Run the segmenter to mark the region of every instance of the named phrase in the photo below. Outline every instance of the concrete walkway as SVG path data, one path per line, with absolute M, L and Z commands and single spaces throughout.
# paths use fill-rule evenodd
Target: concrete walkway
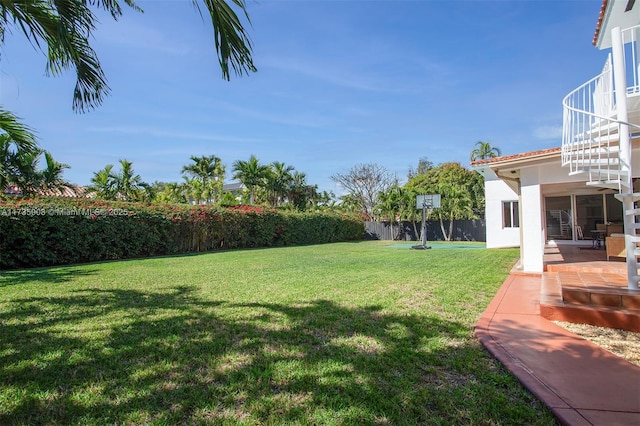
M 540 303 L 541 277 L 512 274 L 504 283 L 476 325 L 475 333 L 484 346 L 520 380 L 529 391 L 546 404 L 564 425 L 629 425 L 640 426 L 640 368 L 571 333 L 540 316 Z

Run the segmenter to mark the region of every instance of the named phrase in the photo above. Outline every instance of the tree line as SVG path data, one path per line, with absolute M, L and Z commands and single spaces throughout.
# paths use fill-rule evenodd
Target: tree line
M 183 182 L 161 182 L 147 183 L 135 172 L 132 162 L 125 159 L 119 160 L 118 170 L 111 163 L 94 173 L 89 187 L 83 192 L 99 199 L 168 203 L 183 203 L 217 205 L 255 204 L 277 208 L 287 208 L 302 211 L 312 208 L 328 208 L 360 213 L 365 220 L 389 221 L 392 227 L 398 221 L 420 222 L 421 212 L 416 206 L 416 196 L 426 194 L 441 194 L 441 207 L 429 211 L 429 219 L 439 220 L 444 238 L 449 239 L 452 233 L 453 220 L 478 218 L 484 215 L 484 181 L 481 175 L 455 162 L 442 163 L 436 166 L 425 157 L 420 159 L 416 168 L 410 167 L 407 173 L 407 181 L 403 184 L 383 166 L 373 163 L 355 165 L 347 173 L 331 175 L 331 179 L 343 189 L 344 194 L 337 198 L 333 192 L 319 191 L 317 185 L 308 184 L 306 174 L 282 162 L 275 161 L 264 165 L 254 154 L 247 160 L 237 160 L 232 164 L 231 177 L 242 184 L 236 191 L 224 190 L 226 168 L 219 156 L 190 156 L 190 162 L 181 168 Z M 70 166 L 55 161 L 50 154 L 35 147 L 27 149 L 11 149 L 19 146 L 5 134 L 0 136 L 0 187 L 17 186 L 24 196 L 45 195 L 57 195 L 51 191 L 76 192 L 79 188 L 63 179 L 63 171 Z M 487 142 L 478 142 L 470 157 L 474 161 L 499 156 L 500 150 Z M 41 170 L 37 169 L 39 158 L 44 155 L 45 167 Z
M 417 169 L 410 168 L 407 177 L 407 182 L 403 184 L 383 167 L 374 163 L 356 165 L 348 173 L 332 175 L 332 179 L 350 192 L 342 198 L 343 207 L 350 206 L 352 210 L 361 211 L 367 220 L 390 222 L 392 235 L 394 235 L 393 224 L 403 221 L 413 222 L 415 234 L 420 236 L 418 223 L 422 220 L 422 210 L 416 206 L 417 195 L 441 194 L 441 206 L 428 211 L 427 220 L 439 220 L 444 239 L 449 240 L 453 231 L 453 220 L 479 218 L 484 216 L 484 178 L 478 173 L 467 169 L 456 162 L 449 162 L 434 166 L 427 158 L 422 158 L 419 162 Z
M 343 208 L 362 212 L 366 219 L 374 221 L 386 221 L 390 223 L 392 236 L 394 224 L 403 221 L 413 222 L 415 235 L 420 235 L 417 224 L 421 219 L 422 210 L 418 208 L 416 201 L 419 195 L 437 194 L 441 196 L 441 207 L 428 210 L 427 220 L 438 220 L 445 240 L 450 240 L 453 230 L 453 220 L 480 218 L 484 216 L 485 201 L 484 188 L 484 178 L 478 173 L 467 169 L 457 162 L 447 162 L 436 166 L 426 157 L 421 157 L 416 168 L 410 167 L 407 174 L 407 182 L 401 186 L 397 177 L 388 172 L 384 167 L 373 163 L 355 165 L 348 173 L 332 175 L 332 180 L 349 192 L 341 198 Z M 470 161 L 475 161 L 498 157 L 501 153 L 500 149 L 485 141 L 478 141 L 470 154 Z
M 134 171 L 132 162 L 125 160 L 119 160 L 119 170 L 115 170 L 113 163 L 94 173 L 88 188 L 98 198 L 108 200 L 118 200 L 170 203 L 183 203 L 215 205 L 260 204 L 277 208 L 284 207 L 303 211 L 309 208 L 327 205 L 334 196 L 332 193 L 320 192 L 317 185 L 312 185 L 307 182 L 306 174 L 295 170 L 293 166 L 277 161 L 267 164 L 262 164 L 254 154 L 246 161 L 237 159 L 232 166 L 232 179 L 237 179 L 242 185 L 239 191 L 224 191 L 226 168 L 218 156 L 190 156 L 191 162 L 182 167 L 181 171 L 183 182 L 155 182 L 149 185 Z

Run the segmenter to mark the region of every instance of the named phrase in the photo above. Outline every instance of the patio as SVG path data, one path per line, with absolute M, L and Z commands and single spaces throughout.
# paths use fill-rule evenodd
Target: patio
M 590 250 L 591 246 L 561 245 L 550 244 L 545 247 L 545 272 L 538 274 L 522 273 L 515 267 L 476 325 L 476 334 L 483 345 L 521 381 L 527 388 L 550 408 L 562 424 L 581 426 L 637 425 L 640 418 L 640 367 L 623 359 L 553 323 L 556 320 L 590 324 L 636 331 L 640 331 L 640 292 L 626 290 L 626 263 L 621 260 L 606 261 L 606 250 Z
M 640 292 L 627 289 L 626 264 L 623 259 L 606 260 L 606 252 L 602 249 L 593 249 L 589 246 L 563 245 L 550 244 L 545 247 L 544 261 L 545 269 L 541 278 L 540 313 L 545 319 L 589 324 L 640 332 Z
M 549 407 L 562 424 L 580 426 L 638 425 L 640 417 L 640 367 L 625 360 L 557 325 L 540 315 L 543 308 L 541 299 L 546 292 L 541 290 L 541 281 L 554 282 L 553 275 L 558 272 L 545 272 L 542 281 L 540 275 L 524 274 L 513 271 L 502 286 L 476 325 L 475 333 L 483 345 L 522 382 L 524 386 Z M 560 296 L 556 295 L 555 306 L 548 301 L 545 309 L 555 309 L 558 315 L 562 315 L 567 304 L 563 306 Z M 578 308 L 598 314 L 603 308 L 576 304 Z M 585 262 L 576 257 L 577 262 L 568 262 L 583 265 L 577 267 L 584 268 Z M 554 248 L 549 254 L 557 258 L 559 254 Z

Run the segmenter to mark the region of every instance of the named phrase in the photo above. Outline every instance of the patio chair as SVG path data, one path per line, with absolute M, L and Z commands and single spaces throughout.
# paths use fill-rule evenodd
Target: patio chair
M 609 261 L 611 257 L 619 257 L 626 258 L 625 238 L 624 234 L 613 234 L 610 236 L 606 237 L 606 245 L 605 243 L 607 257 L 607 261 Z
M 580 225 L 576 225 L 575 228 L 576 238 L 579 240 L 583 240 L 584 238 L 582 227 Z

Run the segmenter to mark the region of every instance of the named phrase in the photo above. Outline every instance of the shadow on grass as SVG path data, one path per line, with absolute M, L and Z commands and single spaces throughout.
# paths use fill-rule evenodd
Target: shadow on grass
M 48 267 L 44 268 L 25 269 L 12 271 L 4 271 L 0 270 L 0 288 L 15 285 L 29 283 L 36 281 L 48 284 L 64 283 L 79 276 L 87 276 L 94 275 L 97 271 L 94 269 L 89 269 L 85 267 L 79 268 L 65 267 L 67 268 L 55 268 Z
M 290 422 L 306 424 L 385 423 L 393 424 L 534 423 L 549 424 L 554 418 L 472 339 L 469 327 L 433 316 L 396 314 L 378 307 L 350 307 L 326 300 L 305 301 L 295 304 L 233 303 L 205 300 L 192 288 L 178 287 L 164 293 L 129 290 L 85 289 L 63 297 L 32 297 L 8 302 L 0 318 L 0 424 L 212 423 L 245 424 Z

